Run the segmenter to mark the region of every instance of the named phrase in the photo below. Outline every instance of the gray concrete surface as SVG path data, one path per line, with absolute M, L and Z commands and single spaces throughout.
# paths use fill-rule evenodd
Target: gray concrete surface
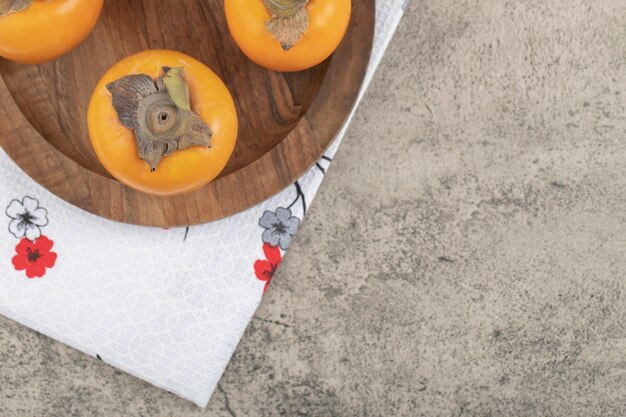
M 271 288 L 206 411 L 5 319 L 0 320 L 0 416 L 13 416 L 379 416 L 626 416 L 626 2 L 610 0 L 430 1 L 412 0 L 409 10 L 324 185 Z

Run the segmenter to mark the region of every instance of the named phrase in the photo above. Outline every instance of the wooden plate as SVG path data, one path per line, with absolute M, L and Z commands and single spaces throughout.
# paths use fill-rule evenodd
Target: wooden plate
M 375 0 L 354 0 L 352 18 L 346 37 L 331 58 L 313 69 L 298 73 L 278 73 L 265 70 L 248 60 L 240 51 L 228 33 L 222 0 L 107 0 L 100 20 L 91 36 L 71 53 L 53 62 L 30 67 L 0 59 L 0 146 L 32 178 L 59 197 L 85 210 L 113 220 L 135 224 L 166 227 L 191 225 L 213 221 L 246 209 L 281 191 L 292 183 L 319 159 L 350 113 L 362 84 L 372 48 L 375 23 Z M 238 112 L 240 127 L 237 145 L 229 164 L 218 179 L 194 193 L 172 197 L 157 197 L 141 193 L 125 186 L 111 177 L 97 160 L 89 140 L 86 119 L 89 98 L 100 77 L 119 59 L 139 51 L 154 48 L 177 50 L 195 57 L 209 66 L 224 80 L 234 97 Z

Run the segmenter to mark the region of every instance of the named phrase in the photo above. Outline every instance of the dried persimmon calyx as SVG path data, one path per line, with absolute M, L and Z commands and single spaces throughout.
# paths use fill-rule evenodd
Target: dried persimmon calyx
M 137 144 L 139 157 L 149 164 L 151 171 L 155 171 L 163 158 L 178 150 L 183 150 L 193 146 L 201 146 L 210 147 L 212 134 L 210 127 L 195 113 L 191 109 L 188 85 L 184 75 L 184 68 L 163 67 L 164 74 L 155 81 L 146 74 L 129 75 L 105 85 L 112 95 L 112 103 L 117 113 L 120 123 L 134 131 Z
M 264 0 L 265 5 L 272 15 L 272 18 L 266 22 L 266 27 L 275 39 L 279 41 L 283 50 L 287 51 L 299 42 L 307 31 L 309 27 L 309 15 L 306 6 L 309 0 Z
M 26 10 L 32 4 L 32 0 L 0 0 L 0 17 L 4 17 L 9 15 L 13 13 L 17 13 Z

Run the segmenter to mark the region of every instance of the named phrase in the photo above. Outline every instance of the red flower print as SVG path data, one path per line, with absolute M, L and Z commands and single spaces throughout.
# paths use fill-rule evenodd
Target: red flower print
M 267 244 L 263 244 L 263 250 L 267 260 L 257 260 L 254 265 L 255 272 L 258 279 L 266 282 L 263 293 L 265 293 L 275 272 L 282 261 L 281 253 L 279 247 L 273 247 Z
M 17 271 L 25 270 L 28 278 L 43 277 L 46 272 L 46 268 L 52 268 L 55 264 L 57 258 L 57 254 L 51 251 L 54 243 L 44 235 L 33 241 L 23 238 L 16 247 L 17 255 L 13 257 L 12 262 Z

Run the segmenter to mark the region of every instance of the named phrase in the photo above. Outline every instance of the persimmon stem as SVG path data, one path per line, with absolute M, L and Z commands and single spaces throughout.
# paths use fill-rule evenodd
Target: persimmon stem
M 210 140 L 212 135 L 210 127 L 195 113 L 191 110 L 188 86 L 183 68 L 175 68 L 163 67 L 164 74 L 155 81 L 146 74 L 129 75 L 110 83 L 105 87 L 112 93 L 112 103 L 118 115 L 120 123 L 134 131 L 137 144 L 139 157 L 148 163 L 152 172 L 156 170 L 162 158 L 178 150 L 182 150 L 194 146 L 211 146 Z
M 272 14 L 272 18 L 266 22 L 266 27 L 275 39 L 279 41 L 283 50 L 287 51 L 300 41 L 308 29 L 309 25 L 309 15 L 306 6 L 309 0 L 264 0 L 264 4 L 268 10 Z
M 279 17 L 287 17 L 295 15 L 300 9 L 304 8 L 308 1 L 309 0 L 264 0 L 265 5 L 271 12 L 274 16 Z

